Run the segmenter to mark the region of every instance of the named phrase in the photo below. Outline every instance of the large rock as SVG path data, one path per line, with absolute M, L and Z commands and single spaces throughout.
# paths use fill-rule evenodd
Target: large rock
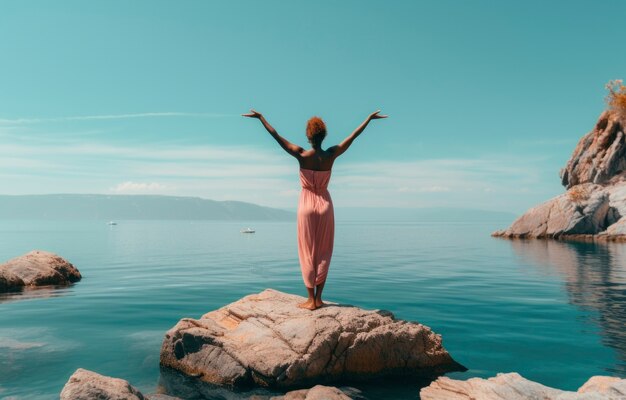
M 13 290 L 20 287 L 30 287 L 50 285 L 65 285 L 79 281 L 82 278 L 80 273 L 72 264 L 55 254 L 43 251 L 32 251 L 24 255 L 12 259 L 0 265 L 0 292 L 5 291 Z
M 556 197 L 530 209 L 505 230 L 494 232 L 492 236 L 511 238 L 541 238 L 616 241 L 626 241 L 626 138 L 624 132 L 624 122 L 611 111 L 605 111 L 601 116 L 595 128 L 580 140 L 565 168 L 561 170 L 562 183 L 568 191 Z
M 548 387 L 526 379 L 516 373 L 508 373 L 506 374 L 499 374 L 495 377 L 486 379 L 472 378 L 465 381 L 455 380 L 445 377 L 441 377 L 420 391 L 420 396 L 422 400 L 519 400 L 535 399 L 548 400 L 575 400 L 626 399 L 626 380 L 612 377 L 593 377 L 576 392 L 570 392 Z
M 284 388 L 349 379 L 365 379 L 376 376 L 397 375 L 436 374 L 451 370 L 464 370 L 454 361 L 443 347 L 440 335 L 433 333 L 430 328 L 417 323 L 398 320 L 388 311 L 370 311 L 347 305 L 330 304 L 314 311 L 297 308 L 297 303 L 304 301 L 302 297 L 268 289 L 260 293 L 247 296 L 231 304 L 206 314 L 199 319 L 184 318 L 166 333 L 162 346 L 160 360 L 161 364 L 213 384 L 232 386 L 256 385 Z
M 122 379 L 105 376 L 85 369 L 79 368 L 73 374 L 65 385 L 60 395 L 60 400 L 182 400 L 178 398 L 162 394 L 144 395 L 127 381 Z

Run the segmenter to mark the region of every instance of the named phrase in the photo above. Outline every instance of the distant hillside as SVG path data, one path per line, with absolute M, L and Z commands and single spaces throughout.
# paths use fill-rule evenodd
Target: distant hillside
M 50 219 L 69 220 L 73 219 L 84 220 L 147 220 L 152 219 L 215 220 L 295 220 L 295 213 L 238 201 L 217 201 L 193 197 L 182 197 L 151 195 L 93 195 L 71 194 L 54 194 L 52 195 L 0 195 L 0 219 Z

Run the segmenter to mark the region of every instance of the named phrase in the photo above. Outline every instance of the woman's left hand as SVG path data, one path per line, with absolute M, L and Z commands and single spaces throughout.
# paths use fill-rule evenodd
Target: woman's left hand
M 369 118 L 370 120 L 377 119 L 387 118 L 389 116 L 387 115 L 380 115 L 380 110 L 377 110 L 377 111 L 371 114 L 370 114 Z
M 242 116 L 251 118 L 255 118 L 259 119 L 263 116 L 261 115 L 263 114 L 259 113 L 253 109 L 252 110 L 251 108 L 250 113 L 244 114 L 242 114 Z

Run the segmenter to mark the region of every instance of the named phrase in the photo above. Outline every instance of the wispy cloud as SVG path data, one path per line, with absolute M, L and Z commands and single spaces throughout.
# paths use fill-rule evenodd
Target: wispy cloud
M 104 120 L 116 120 L 123 119 L 146 118 L 173 117 L 213 118 L 218 118 L 240 116 L 237 114 L 210 113 L 170 112 L 148 112 L 144 113 L 115 114 L 99 115 L 68 116 L 41 118 L 14 118 L 12 119 L 0 118 L 0 124 L 10 125 L 31 124 L 54 122 L 75 121 Z
M 159 194 L 167 192 L 170 190 L 170 187 L 160 183 L 154 182 L 146 183 L 127 181 L 118 184 L 110 188 L 111 192 L 119 194 Z
M 409 187 L 405 186 L 398 188 L 398 192 L 419 192 L 432 193 L 447 192 L 451 191 L 451 187 L 433 185 L 435 186 L 417 187 Z
M 0 146 L 1 169 L 0 178 L 5 183 L 0 191 L 7 194 L 64 192 L 71 193 L 152 193 L 196 196 L 221 200 L 241 200 L 255 202 L 265 205 L 295 208 L 300 189 L 296 161 L 278 152 L 244 146 L 161 146 L 153 144 L 121 145 L 82 142 L 59 145 L 37 146 L 32 144 L 16 143 Z M 546 186 L 543 178 L 547 172 L 542 158 L 530 159 L 513 155 L 498 155 L 468 159 L 427 159 L 404 161 L 381 161 L 360 163 L 339 159 L 334 168 L 330 188 L 334 201 L 342 206 L 365 206 L 410 207 L 439 206 L 485 208 L 520 211 L 556 193 L 559 188 L 557 180 L 553 186 Z

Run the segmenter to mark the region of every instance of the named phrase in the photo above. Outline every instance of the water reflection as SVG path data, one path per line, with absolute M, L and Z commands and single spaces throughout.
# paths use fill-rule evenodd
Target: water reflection
M 549 273 L 556 273 L 563 279 L 571 304 L 597 312 L 597 316 L 590 316 L 590 322 L 599 327 L 605 344 L 616 350 L 619 363 L 608 371 L 622 375 L 626 373 L 626 244 L 614 243 L 582 243 L 541 240 L 511 240 L 511 245 L 515 252 L 524 260 L 540 266 L 550 267 Z
M 71 285 L 50 285 L 48 286 L 21 288 L 14 291 L 0 293 L 0 303 L 4 303 L 13 301 L 33 299 L 48 298 L 59 297 L 67 294 L 70 290 Z

